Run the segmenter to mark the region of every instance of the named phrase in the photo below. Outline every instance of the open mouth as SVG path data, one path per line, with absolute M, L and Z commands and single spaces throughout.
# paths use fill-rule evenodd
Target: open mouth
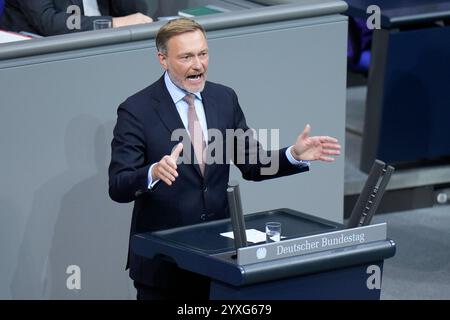
M 187 76 L 187 79 L 192 81 L 196 81 L 201 79 L 203 74 L 201 73 L 197 74 Z

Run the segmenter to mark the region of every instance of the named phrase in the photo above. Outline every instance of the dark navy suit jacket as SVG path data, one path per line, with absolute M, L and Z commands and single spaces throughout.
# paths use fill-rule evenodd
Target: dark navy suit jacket
M 131 234 L 170 228 L 199 223 L 228 217 L 226 190 L 229 178 L 229 164 L 216 164 L 206 164 L 204 178 L 197 164 L 179 164 L 177 169 L 179 176 L 171 187 L 162 182 L 152 191 L 148 191 L 148 170 L 151 165 L 170 153 L 179 141 L 171 141 L 171 133 L 177 129 L 186 130 L 164 82 L 163 76 L 157 82 L 130 97 L 119 106 L 117 122 L 112 143 L 112 155 L 109 171 L 109 194 L 113 200 L 124 203 L 134 201 L 134 207 L 131 226 Z M 222 85 L 206 82 L 202 96 L 208 129 L 217 128 L 225 135 L 227 129 L 248 129 L 244 115 L 241 109 L 235 91 Z M 135 280 L 145 284 L 164 286 L 170 279 L 171 266 L 162 261 L 142 259 L 129 252 L 130 276 Z M 273 175 L 261 175 L 262 164 L 236 164 L 245 179 L 257 181 L 289 175 L 308 170 L 308 166 L 302 167 L 291 165 L 285 155 L 286 149 L 281 149 L 267 155 L 279 157 L 279 171 Z

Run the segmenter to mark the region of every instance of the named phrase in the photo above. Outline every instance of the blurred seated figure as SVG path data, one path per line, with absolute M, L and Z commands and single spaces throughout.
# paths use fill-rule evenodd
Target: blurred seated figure
M 365 20 L 360 18 L 349 17 L 348 49 L 347 53 L 348 63 L 348 69 L 353 72 L 365 74 L 367 76 L 369 68 L 370 63 L 371 49 L 372 37 L 373 31 L 367 28 Z
M 146 6 L 145 1 L 121 0 L 0 0 L 5 2 L 4 14 L 0 18 L 0 29 L 18 32 L 26 32 L 46 36 L 92 30 L 93 28 L 93 21 L 97 19 L 107 19 L 112 21 L 112 27 L 118 27 L 153 22 L 151 18 L 141 13 L 146 11 Z M 79 9 L 80 14 L 79 21 L 80 21 L 79 28 L 72 28 L 69 21 L 74 21 L 74 15 L 77 11 L 72 10 L 75 4 Z

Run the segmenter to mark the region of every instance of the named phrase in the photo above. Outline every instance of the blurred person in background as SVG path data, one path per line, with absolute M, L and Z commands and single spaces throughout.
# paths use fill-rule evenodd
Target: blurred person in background
M 93 30 L 93 22 L 97 19 L 106 19 L 111 21 L 113 28 L 125 26 L 152 22 L 154 20 L 141 12 L 146 12 L 146 5 L 145 1 L 108 0 L 0 0 L 5 4 L 3 16 L 0 17 L 0 29 L 16 32 L 23 32 L 46 36 Z M 77 12 L 72 9 L 75 4 L 79 9 L 79 28 L 71 28 L 69 22 Z

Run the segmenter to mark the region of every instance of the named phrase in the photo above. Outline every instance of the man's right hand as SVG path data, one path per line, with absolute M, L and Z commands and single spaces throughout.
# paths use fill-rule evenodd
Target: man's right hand
M 136 13 L 127 16 L 121 17 L 115 17 L 112 19 L 112 23 L 114 28 L 138 24 L 150 23 L 154 21 L 149 17 L 141 13 Z
M 153 181 L 160 180 L 164 182 L 169 186 L 173 185 L 172 184 L 178 176 L 177 169 L 177 165 L 176 163 L 183 148 L 183 144 L 179 143 L 174 149 L 170 155 L 165 156 L 157 163 L 153 166 L 151 174 Z

